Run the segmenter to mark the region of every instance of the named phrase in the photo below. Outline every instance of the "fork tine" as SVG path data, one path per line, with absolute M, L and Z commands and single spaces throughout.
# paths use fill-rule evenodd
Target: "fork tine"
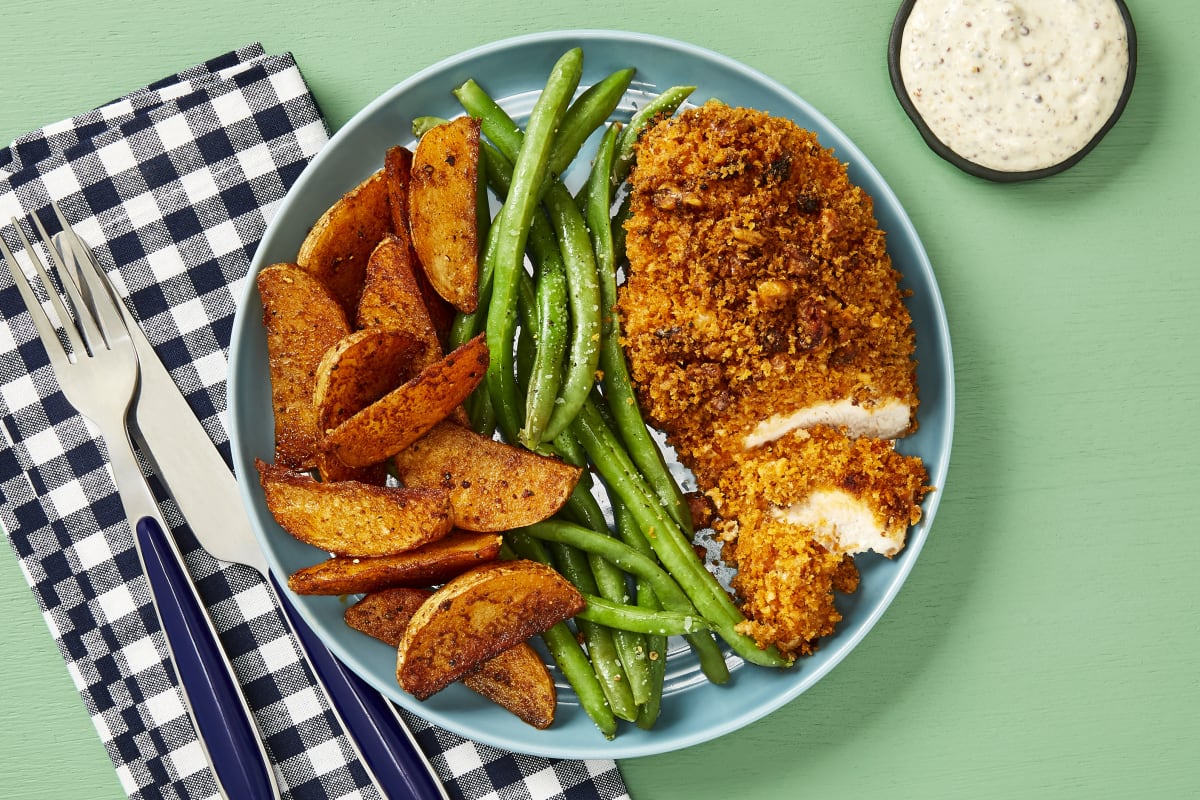
M 54 369 L 58 370 L 69 361 L 55 330 L 12 252 L 4 241 L 0 237 L 0 247 L 14 280 Z M 57 297 L 57 294 L 52 292 L 51 297 Z M 15 218 L 12 223 L 17 228 Z
M 52 262 L 60 283 L 67 295 L 68 301 L 74 313 L 75 326 L 82 335 L 83 341 L 89 351 L 93 353 L 100 349 L 107 347 L 108 339 L 105 332 L 99 328 L 87 305 L 84 301 L 74 281 L 70 280 L 63 258 L 56 247 L 52 245 L 51 239 L 37 214 L 30 214 L 31 218 L 40 235 Z M 65 222 L 56 205 L 52 203 L 53 210 L 65 227 Z M 48 273 L 42 268 L 43 281 L 48 279 Z M 53 283 L 49 283 L 46 290 L 58 294 L 52 290 Z M 69 318 L 64 318 L 64 327 L 69 327 Z
M 87 350 L 84 342 L 81 338 L 79 329 L 73 322 L 73 317 L 67 310 L 55 285 L 27 235 L 14 217 L 12 222 L 24 246 L 26 254 L 32 263 L 45 291 L 77 358 L 87 358 Z M 33 220 L 41 227 L 34 214 Z
M 121 302 L 103 269 L 87 247 L 70 226 L 55 205 L 54 209 L 62 224 L 63 232 L 52 237 L 52 245 L 60 251 L 63 263 L 59 272 L 60 279 L 64 284 L 71 283 L 80 295 L 80 300 L 98 321 L 107 342 L 112 346 L 117 340 L 129 338 L 128 327 L 120 306 Z

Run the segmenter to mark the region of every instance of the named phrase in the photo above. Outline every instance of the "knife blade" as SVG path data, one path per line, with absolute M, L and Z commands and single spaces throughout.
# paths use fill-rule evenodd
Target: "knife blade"
M 124 317 L 140 361 L 141 380 L 134 406 L 134 432 L 143 443 L 143 454 L 149 459 L 201 546 L 218 560 L 242 564 L 259 572 L 284 613 L 318 684 L 324 689 L 334 715 L 369 775 L 384 798 L 449 798 L 436 773 L 393 703 L 342 664 L 304 621 L 271 570 L 246 513 L 233 474 L 130 311 L 108 283 Z M 101 276 L 108 278 L 91 249 L 77 235 L 60 233 L 53 238 L 60 252 L 78 260 L 90 258 Z

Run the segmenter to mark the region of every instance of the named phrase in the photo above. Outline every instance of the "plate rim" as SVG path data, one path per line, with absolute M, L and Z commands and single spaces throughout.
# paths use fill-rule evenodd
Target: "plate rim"
M 553 725 L 546 733 L 544 742 L 532 747 L 477 732 L 441 714 L 434 714 L 393 686 L 380 687 L 359 659 L 340 640 L 322 634 L 325 626 L 307 606 L 307 599 L 284 589 L 305 620 L 332 651 L 364 680 L 410 712 L 459 735 L 494 746 L 540 756 L 571 758 L 624 758 L 661 754 L 704 743 L 759 721 L 811 688 L 855 649 L 886 612 L 910 574 L 925 543 L 945 487 L 953 437 L 955 410 L 953 357 L 943 299 L 926 250 L 905 208 L 871 161 L 837 125 L 785 84 L 736 59 L 699 45 L 654 34 L 595 28 L 554 30 L 513 36 L 472 47 L 431 64 L 390 87 L 353 115 L 318 152 L 277 207 L 257 249 L 237 305 L 232 332 L 228 385 L 230 442 L 241 496 L 259 544 L 270 566 L 279 573 L 281 564 L 256 518 L 253 494 L 259 482 L 241 471 L 246 450 L 233 412 L 240 393 L 240 363 L 245 327 L 261 323 L 261 307 L 253 277 L 266 265 L 264 255 L 278 233 L 278 221 L 316 173 L 313 167 L 337 150 L 335 145 L 408 90 L 456 66 L 505 51 L 555 42 L 575 42 L 586 48 L 588 42 L 635 43 L 700 58 L 754 82 L 810 115 L 821 124 L 822 145 L 837 151 L 841 160 L 870 178 L 876 207 L 884 199 L 916 255 L 916 267 L 931 290 L 929 298 L 937 327 L 936 346 L 942 355 L 941 387 L 943 392 L 939 457 L 929 481 L 938 488 L 923 502 L 923 519 L 911 533 L 898 568 L 870 612 L 839 638 L 832 654 L 772 698 L 739 715 L 702 728 L 665 734 L 635 745 L 620 734 L 593 747 L 556 745 Z M 900 232 L 888 229 L 889 239 Z

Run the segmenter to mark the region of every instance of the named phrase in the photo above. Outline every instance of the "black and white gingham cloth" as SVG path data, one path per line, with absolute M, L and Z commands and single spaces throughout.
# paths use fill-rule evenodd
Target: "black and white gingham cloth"
M 30 211 L 49 221 L 48 202 L 56 199 L 85 239 L 95 244 L 101 263 L 118 267 L 111 275 L 119 292 L 129 298 L 152 343 L 229 463 L 231 459 L 224 425 L 226 361 L 234 314 L 251 259 L 274 209 L 308 162 L 328 140 L 328 130 L 291 55 L 269 55 L 253 44 L 188 69 L 80 116 L 31 132 L 0 153 L 0 234 L 15 252 L 21 243 L 8 220 L 15 216 L 31 235 Z M 5 435 L 0 453 L 0 520 L 121 781 L 130 798 L 207 798 L 216 789 L 165 664 L 167 652 L 101 444 L 89 426 L 64 400 L 7 268 L 0 271 L 0 417 Z M 285 796 L 295 798 L 370 798 L 376 795 L 309 675 L 260 577 L 245 568 L 218 563 L 199 548 L 174 507 L 159 489 L 165 518 L 175 531 L 264 732 Z M 629 797 L 615 762 L 555 760 L 509 754 L 461 738 L 406 715 L 453 798 L 616 800 Z

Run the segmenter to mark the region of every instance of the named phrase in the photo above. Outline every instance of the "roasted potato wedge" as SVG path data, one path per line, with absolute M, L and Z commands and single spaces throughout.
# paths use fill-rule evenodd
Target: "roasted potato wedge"
M 553 723 L 557 701 L 554 683 L 541 656 L 526 642 L 522 642 L 482 663 L 476 671 L 464 676 L 461 681 L 471 689 L 510 711 L 527 723 L 539 729 L 546 729 Z M 368 594 L 345 611 L 345 620 L 350 626 L 395 647 L 399 646 L 413 614 L 433 592 L 427 590 L 412 588 L 396 588 Z
M 447 420 L 438 425 L 392 459 L 404 485 L 441 487 L 449 490 L 455 523 L 460 528 L 477 531 L 504 531 L 541 521 L 555 514 L 566 502 L 580 477 L 581 469 L 557 459 L 545 456 L 483 436 Z
M 338 596 L 374 592 L 393 587 L 426 587 L 438 585 L 478 565 L 495 560 L 500 553 L 501 537 L 497 534 L 474 533 L 454 531 L 444 537 L 415 549 L 393 555 L 370 558 L 336 557 L 296 571 L 288 579 L 289 588 L 298 594 Z
M 390 208 L 384 173 L 382 168 L 345 194 L 319 218 L 302 243 L 297 258 L 297 263 L 327 284 L 338 299 L 349 318 L 353 318 L 362 289 L 368 259 L 376 246 L 392 228 Z
M 349 606 L 344 613 L 344 619 L 350 627 L 394 647 L 399 647 L 412 617 L 419 608 L 433 593 L 432 589 L 416 587 L 395 587 L 367 593 L 358 601 Z
M 411 249 L 396 235 L 387 235 L 372 253 L 368 263 L 363 291 L 356 313 L 357 328 L 388 328 L 402 331 L 422 345 L 422 352 L 413 361 L 419 368 L 431 363 L 443 356 L 442 341 L 432 319 L 414 272 Z
M 325 434 L 319 448 L 322 452 L 331 453 L 348 466 L 363 466 L 387 459 L 406 448 L 445 418 L 476 388 L 486 372 L 489 360 L 487 346 L 481 334 L 438 361 L 424 368 L 418 375 Z
M 557 695 L 554 682 L 541 656 L 526 642 L 521 642 L 482 663 L 476 671 L 463 677 L 462 682 L 469 688 L 504 708 L 535 728 L 546 729 L 553 723 L 557 704 Z
M 413 246 L 409 223 L 409 189 L 411 178 L 412 152 L 403 146 L 394 146 L 385 152 L 384 168 L 392 217 L 393 231 L 409 251 L 410 257 L 409 261 L 415 281 L 425 302 L 425 306 L 444 350 L 448 344 L 450 331 L 457 311 L 433 288 Z
M 409 218 L 412 241 L 424 270 L 435 290 L 455 308 L 465 313 L 474 312 L 478 302 L 478 236 L 477 205 L 480 121 L 465 115 L 431 129 L 421 137 L 414 152 L 409 193 Z
M 390 328 L 370 328 L 349 333 L 327 351 L 318 366 L 312 400 L 315 410 L 317 430 L 322 433 L 333 429 L 413 376 L 413 365 L 424 357 L 425 347 L 406 332 Z M 317 453 L 317 467 L 324 482 L 354 480 L 382 485 L 386 479 L 386 466 L 383 461 L 362 467 L 349 467 L 329 453 Z
M 348 320 L 342 308 L 326 285 L 317 278 L 294 264 L 282 263 L 265 267 L 256 278 L 263 307 L 263 321 L 266 333 L 275 433 L 275 462 L 294 469 L 309 469 L 316 464 L 316 445 L 320 435 L 312 400 L 315 374 L 326 350 L 350 332 Z
M 551 567 L 529 560 L 496 562 L 473 569 L 444 584 L 416 611 L 397 650 L 397 679 L 401 687 L 423 700 L 476 669 L 479 664 L 574 615 L 585 606 L 585 599 L 574 586 Z
M 438 489 L 378 486 L 352 481 L 322 483 L 305 474 L 257 459 L 256 463 L 268 507 L 279 524 L 295 538 L 331 553 L 346 556 L 370 557 L 391 555 L 422 546 L 445 536 L 453 528 L 448 492 Z

